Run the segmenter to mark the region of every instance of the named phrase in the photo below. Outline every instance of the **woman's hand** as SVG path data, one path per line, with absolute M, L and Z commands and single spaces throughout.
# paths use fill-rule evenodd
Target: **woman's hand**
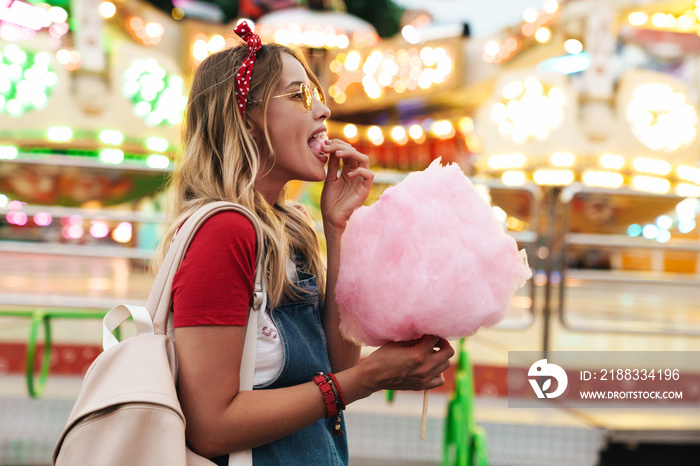
M 369 168 L 369 157 L 359 152 L 348 143 L 339 139 L 325 140 L 325 151 L 330 154 L 327 170 L 327 175 L 321 195 L 321 208 L 326 234 L 342 234 L 349 218 L 353 211 L 362 204 L 367 197 L 375 175 Z M 342 161 L 342 167 L 338 173 Z
M 449 342 L 436 336 L 425 336 L 417 342 L 391 342 L 384 345 L 369 356 L 362 364 L 370 364 L 375 367 L 368 372 L 375 378 L 371 381 L 375 389 L 418 390 L 430 389 L 442 386 L 445 382 L 443 372 L 450 367 L 450 359 L 455 353 Z

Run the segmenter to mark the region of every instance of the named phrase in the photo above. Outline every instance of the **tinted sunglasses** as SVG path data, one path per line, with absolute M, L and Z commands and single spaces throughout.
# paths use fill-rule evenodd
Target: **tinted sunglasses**
M 323 103 L 323 99 L 318 89 L 314 87 L 313 90 L 309 85 L 305 83 L 301 83 L 299 90 L 292 92 L 274 96 L 269 97 L 272 98 L 277 98 L 296 95 L 300 95 L 304 106 L 307 110 L 311 110 L 313 106 L 313 99 L 316 99 Z M 261 100 L 251 100 L 248 102 L 255 103 L 260 102 Z

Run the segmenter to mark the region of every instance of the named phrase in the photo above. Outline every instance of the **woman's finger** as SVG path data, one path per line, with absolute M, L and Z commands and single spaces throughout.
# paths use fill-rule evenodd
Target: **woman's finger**
M 327 167 L 327 172 L 326 181 L 332 182 L 338 180 L 338 171 L 340 163 L 340 159 L 333 153 L 329 154 L 329 159 Z
M 360 165 L 369 166 L 369 157 L 356 150 L 353 146 L 346 142 L 338 139 L 326 140 L 325 150 L 336 154 L 339 158 L 343 158 L 345 160 L 351 159 L 357 161 Z
M 450 363 L 448 359 L 447 361 L 445 361 L 438 366 L 437 366 L 435 370 L 436 374 L 437 375 L 441 374 L 445 371 L 449 369 L 450 365 Z
M 352 161 L 362 166 L 367 167 L 369 166 L 369 156 L 359 152 L 353 148 L 348 149 L 341 149 L 336 151 L 336 155 L 344 160 L 344 163 Z
M 423 337 L 418 345 L 422 351 L 428 352 L 432 352 L 432 349 L 440 344 L 440 340 L 442 340 L 440 337 L 432 335 L 425 335 Z
M 453 357 L 455 353 L 455 352 L 450 343 L 446 340 L 441 338 L 437 343 L 435 346 L 439 349 L 439 352 L 446 352 L 442 354 L 444 354 L 449 358 Z
M 436 377 L 432 379 L 426 384 L 425 389 L 432 389 L 440 387 L 444 385 L 445 384 L 445 380 L 444 376 L 441 374 Z
M 333 139 L 328 139 L 325 141 L 328 147 L 332 150 L 334 150 L 352 148 L 352 145 L 343 140 L 335 138 Z
M 348 173 L 348 178 L 354 178 L 359 176 L 362 177 L 363 181 L 373 181 L 374 177 L 374 173 L 371 169 L 360 167 L 358 167 Z

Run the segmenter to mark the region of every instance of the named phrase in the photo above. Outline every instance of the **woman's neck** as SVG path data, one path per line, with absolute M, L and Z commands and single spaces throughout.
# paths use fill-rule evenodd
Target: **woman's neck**
M 268 177 L 261 177 L 256 180 L 255 184 L 256 188 L 271 207 L 279 197 L 284 187 L 285 183 L 279 182 L 275 182 Z

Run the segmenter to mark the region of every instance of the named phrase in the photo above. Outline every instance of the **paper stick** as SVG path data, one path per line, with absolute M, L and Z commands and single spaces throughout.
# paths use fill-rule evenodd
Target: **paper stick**
M 421 424 L 420 439 L 424 439 L 425 437 L 427 421 L 427 415 L 429 396 L 429 389 L 424 390 L 423 405 Z

